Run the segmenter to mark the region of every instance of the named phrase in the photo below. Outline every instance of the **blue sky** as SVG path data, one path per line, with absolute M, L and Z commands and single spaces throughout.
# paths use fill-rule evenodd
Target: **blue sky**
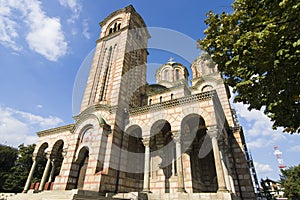
M 210 9 L 219 13 L 223 11 L 231 12 L 231 1 L 227 0 L 209 1 L 175 1 L 165 0 L 161 1 L 155 0 L 150 1 L 106 0 L 93 1 L 89 0 L 55 0 L 51 1 L 27 0 L 0 0 L 0 93 L 0 143 L 15 146 L 22 143 L 29 144 L 36 142 L 35 132 L 49 128 L 71 123 L 73 122 L 72 99 L 73 88 L 76 75 L 84 59 L 95 46 L 95 42 L 99 36 L 100 29 L 99 22 L 112 12 L 130 4 L 140 13 L 149 27 L 158 27 L 171 29 L 186 35 L 195 41 L 204 37 L 203 31 L 206 27 L 204 23 L 205 15 Z M 259 178 L 269 177 L 278 180 L 277 162 L 273 153 L 273 146 L 277 144 L 283 153 L 282 157 L 286 165 L 290 166 L 299 164 L 300 135 L 293 135 L 283 134 L 281 130 L 273 131 L 269 120 L 259 111 L 248 112 L 245 105 L 239 104 L 234 104 L 239 116 L 240 124 L 244 126 L 244 131 L 257 168 Z M 164 52 L 152 50 L 149 56 L 149 62 L 163 64 L 168 60 L 170 55 Z M 182 62 L 189 68 L 189 63 L 176 57 L 175 58 Z M 150 75 L 147 80 L 153 80 Z

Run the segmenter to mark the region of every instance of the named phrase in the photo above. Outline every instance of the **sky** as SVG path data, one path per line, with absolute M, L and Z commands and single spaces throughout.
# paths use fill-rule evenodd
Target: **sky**
M 17 147 L 20 143 L 31 144 L 37 141 L 36 132 L 50 128 L 73 123 L 73 116 L 77 114 L 73 107 L 74 101 L 73 94 L 74 84 L 78 79 L 77 72 L 89 63 L 86 58 L 95 47 L 95 42 L 99 37 L 100 29 L 99 22 L 112 12 L 119 9 L 132 4 L 144 19 L 148 27 L 156 27 L 171 31 L 170 33 L 184 35 L 187 40 L 195 42 L 204 37 L 203 31 L 206 27 L 204 20 L 208 11 L 213 10 L 217 13 L 226 12 L 232 12 L 230 0 L 206 1 L 183 1 L 159 0 L 144 1 L 138 0 L 134 1 L 124 0 L 56 0 L 50 1 L 42 0 L 0 0 L 0 134 L 0 144 L 8 145 Z M 282 155 L 285 165 L 290 166 L 298 165 L 300 160 L 300 135 L 290 135 L 286 133 L 282 133 L 282 129 L 272 130 L 272 124 L 262 111 L 248 111 L 246 105 L 240 104 L 232 104 L 238 114 L 240 124 L 243 126 L 247 143 L 253 157 L 259 179 L 268 177 L 275 180 L 279 179 L 278 163 L 274 154 L 274 145 L 278 145 Z M 156 49 L 151 50 L 148 59 L 149 63 L 157 63 L 148 65 L 148 81 L 152 83 L 156 67 L 168 61 L 170 54 Z M 188 69 L 190 64 L 189 60 L 175 55 L 175 61 L 182 62 Z M 195 43 L 192 51 L 197 51 Z

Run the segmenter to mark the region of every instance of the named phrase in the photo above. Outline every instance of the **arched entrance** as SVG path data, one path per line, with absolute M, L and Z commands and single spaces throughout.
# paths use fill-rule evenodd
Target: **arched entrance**
M 80 149 L 76 163 L 76 164 L 78 167 L 77 176 L 77 180 L 75 185 L 75 189 L 83 189 L 85 179 L 86 171 L 88 166 L 89 156 L 89 151 L 87 147 L 84 147 Z
M 170 178 L 176 176 L 176 171 L 175 153 L 175 145 L 172 138 L 171 126 L 169 122 L 165 120 L 159 120 L 152 125 L 150 132 L 150 140 L 151 164 L 151 178 L 156 184 L 152 186 L 151 190 L 164 190 L 160 192 L 170 193 L 171 187 Z M 155 185 L 163 185 L 165 188 L 160 188 Z M 174 183 L 178 180 L 174 179 Z
M 126 176 L 135 186 L 138 191 L 142 191 L 143 187 L 142 186 L 144 175 L 144 169 L 145 155 L 144 157 L 145 152 L 145 148 L 142 142 L 142 130 L 139 126 L 135 125 L 133 125 L 126 130 L 126 135 L 125 138 L 129 141 L 125 144 L 127 144 L 127 148 L 126 155 L 126 163 L 123 163 L 127 166 L 125 170 Z
M 52 159 L 51 167 L 51 171 L 49 177 L 48 182 L 54 182 L 57 175 L 59 175 L 61 167 L 63 160 L 63 150 L 64 144 L 63 140 L 58 140 L 54 145 L 52 149 L 52 153 L 50 153 L 54 156 L 51 156 L 55 159 Z
M 217 184 L 216 175 L 215 163 L 214 159 L 212 146 L 210 138 L 206 133 L 207 129 L 206 128 L 204 119 L 200 115 L 192 114 L 185 117 L 182 122 L 181 125 L 182 152 L 186 152 L 189 156 L 191 172 L 192 182 L 192 189 L 194 193 L 203 192 L 216 192 L 218 188 Z
M 43 175 L 47 161 L 47 154 L 48 146 L 49 146 L 47 142 L 44 142 L 39 148 L 37 152 L 36 158 L 36 165 L 33 177 L 32 182 L 30 186 L 30 189 L 39 190 L 40 185 Z M 44 185 L 43 188 L 44 190 Z

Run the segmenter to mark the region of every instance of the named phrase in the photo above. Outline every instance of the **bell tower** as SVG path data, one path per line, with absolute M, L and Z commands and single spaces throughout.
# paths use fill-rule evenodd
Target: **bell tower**
M 132 5 L 116 11 L 111 14 L 100 23 L 101 28 L 100 38 L 95 42 L 97 43 L 95 53 L 82 102 L 80 112 L 81 112 L 91 106 L 98 104 L 113 106 L 122 105 L 126 107 L 131 106 L 138 106 L 141 101 L 141 96 L 145 93 L 146 77 L 147 47 L 147 43 L 150 36 L 147 29 L 144 21 L 141 17 L 135 10 Z

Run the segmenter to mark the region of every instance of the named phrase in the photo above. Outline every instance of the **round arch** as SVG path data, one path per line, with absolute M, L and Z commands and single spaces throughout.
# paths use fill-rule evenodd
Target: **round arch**
M 77 165 L 76 169 L 78 169 L 77 173 L 75 170 L 75 174 L 76 172 L 77 174 L 76 178 L 77 176 L 75 187 L 75 189 L 83 189 L 86 175 L 87 167 L 88 169 L 89 153 L 89 148 L 85 146 L 84 146 L 79 149 L 78 148 L 78 153 L 76 158 L 75 165 Z
M 42 157 L 45 152 L 46 148 L 47 150 L 49 146 L 50 145 L 46 142 L 42 143 L 37 149 L 38 149 L 36 154 L 38 157 Z
M 63 157 L 64 140 L 60 139 L 56 141 L 52 147 L 51 152 L 52 161 L 51 164 L 51 174 L 50 172 L 49 182 L 54 182 L 56 176 L 59 175 L 62 163 L 64 158 Z
M 97 115 L 93 114 L 86 114 L 88 115 L 84 115 L 81 119 L 77 121 L 75 126 L 76 128 L 74 132 L 78 139 L 81 140 L 82 138 L 82 133 L 83 135 L 85 131 L 91 128 L 92 128 L 95 130 L 99 130 L 101 124 L 106 124 L 105 120 L 100 116 L 98 117 Z
M 128 135 L 138 138 L 142 138 L 142 128 L 138 125 L 134 124 L 136 125 L 132 125 L 127 128 L 126 129 L 125 133 Z
M 215 163 L 213 153 L 212 145 L 210 137 L 207 134 L 207 129 L 206 124 L 204 119 L 200 114 L 193 113 L 184 117 L 181 123 L 181 138 L 182 142 L 181 144 L 182 152 L 185 152 L 189 157 L 189 162 L 188 164 L 190 168 L 192 180 L 192 186 L 193 192 L 216 192 L 217 188 L 217 184 L 215 179 L 216 175 Z
M 142 183 L 142 182 L 144 178 L 144 172 L 145 152 L 145 148 L 142 141 L 142 130 L 140 126 L 136 125 L 131 125 L 133 126 L 128 127 L 125 132 L 125 141 L 127 141 L 124 145 L 125 149 L 126 147 L 126 152 L 123 152 L 123 156 L 125 156 L 127 161 L 121 164 L 126 170 L 126 177 L 132 180 L 137 183 Z M 142 184 L 138 184 L 139 190 L 142 191 Z

